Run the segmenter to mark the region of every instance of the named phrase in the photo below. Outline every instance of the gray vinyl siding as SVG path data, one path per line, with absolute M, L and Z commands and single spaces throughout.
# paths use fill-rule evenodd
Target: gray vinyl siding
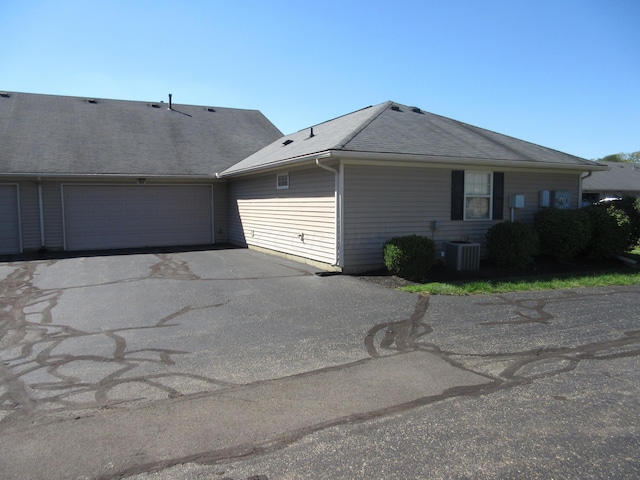
M 37 249 L 41 246 L 40 233 L 40 218 L 37 182 L 34 181 L 20 182 L 20 213 L 21 219 L 22 249 L 28 251 Z
M 228 183 L 229 208 L 229 238 L 232 243 L 245 246 L 255 246 L 330 264 L 335 262 L 336 244 L 335 175 L 319 168 L 289 171 L 289 189 L 276 189 L 276 173 L 244 178 Z M 279 171 L 280 175 L 288 171 Z
M 43 182 L 42 187 L 45 234 L 45 244 L 48 249 L 57 250 L 61 250 L 64 246 L 63 223 L 61 189 L 61 182 L 53 181 L 49 182 Z
M 228 220 L 227 184 L 222 182 L 213 184 L 213 216 L 214 240 L 216 244 L 229 243 Z
M 450 221 L 451 199 L 451 169 L 362 166 L 346 164 L 344 168 L 344 202 L 343 213 L 344 235 L 344 271 L 354 272 L 377 268 L 383 265 L 382 249 L 385 242 L 392 237 L 414 234 L 428 236 L 435 240 L 437 252 L 442 250 L 444 241 L 463 240 L 478 242 L 484 247 L 486 230 L 503 220 L 483 221 Z M 516 220 L 531 222 L 534 214 L 538 209 L 538 190 L 562 190 L 572 192 L 572 208 L 577 208 L 579 181 L 579 174 L 519 173 L 521 172 L 505 172 L 505 183 L 504 220 L 509 220 L 508 198 L 510 194 L 525 194 L 525 208 L 516 211 Z M 432 230 L 433 221 L 439 222 L 438 229 Z

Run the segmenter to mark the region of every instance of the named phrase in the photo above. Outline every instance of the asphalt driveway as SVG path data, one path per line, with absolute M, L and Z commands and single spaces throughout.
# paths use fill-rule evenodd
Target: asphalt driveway
M 220 478 L 225 470 L 239 480 L 257 472 L 275 478 L 429 478 L 424 469 L 449 477 L 515 476 L 514 472 L 549 473 L 534 462 L 504 462 L 492 472 L 489 452 L 464 448 L 466 463 L 446 456 L 471 438 L 487 438 L 509 458 L 516 458 L 524 446 L 504 443 L 511 432 L 500 419 L 522 430 L 522 438 L 533 430 L 552 438 L 568 432 L 566 426 L 540 423 L 537 408 L 567 412 L 567 424 L 584 423 L 571 437 L 574 445 L 533 442 L 538 456 L 558 454 L 550 473 L 574 472 L 581 465 L 574 456 L 563 462 L 560 454 L 589 455 L 598 459 L 595 472 L 639 473 L 637 408 L 639 404 L 640 289 L 633 287 L 466 297 L 425 297 L 390 290 L 347 276 L 321 276 L 311 267 L 249 250 L 229 250 L 86 257 L 0 264 L 0 478 L 109 478 L 165 470 L 148 478 Z M 249 459 L 221 469 L 219 463 L 251 455 Z M 435 457 L 428 461 L 422 458 L 426 445 Z M 371 435 L 356 445 L 348 439 L 363 438 L 363 429 Z M 485 475 L 474 475 L 474 465 L 483 465 Z M 477 401 L 497 402 L 486 411 Z M 311 441 L 318 455 L 307 453 Z M 395 464 L 386 457 L 396 451 Z

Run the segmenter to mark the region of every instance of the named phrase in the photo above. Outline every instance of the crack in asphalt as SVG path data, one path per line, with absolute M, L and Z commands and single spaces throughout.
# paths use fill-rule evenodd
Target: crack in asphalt
M 39 289 L 33 283 L 38 262 L 24 262 L 14 269 L 0 284 L 0 423 L 39 411 L 66 412 L 89 408 L 104 409 L 118 404 L 137 402 L 139 398 L 113 398 L 112 390 L 122 385 L 135 385 L 156 389 L 168 400 L 185 394 L 170 384 L 177 378 L 196 380 L 215 388 L 236 386 L 210 377 L 178 372 L 151 375 L 125 376 L 145 364 L 175 365 L 174 357 L 190 352 L 156 348 L 129 350 L 123 333 L 128 331 L 169 328 L 176 325 L 175 320 L 196 309 L 210 309 L 222 306 L 225 302 L 195 308 L 188 306 L 169 314 L 148 326 L 119 328 L 96 332 L 80 330 L 66 325 L 53 323 L 52 311 L 65 291 L 71 287 L 56 289 Z M 464 353 L 444 349 L 427 339 L 434 329 L 426 320 L 430 298 L 428 294 L 419 296 L 408 319 L 378 323 L 369 330 L 364 338 L 366 353 L 373 358 L 419 351 L 435 354 L 455 367 L 488 377 L 493 382 L 475 386 L 450 388 L 441 394 L 375 411 L 355 414 L 287 433 L 260 445 L 244 445 L 183 459 L 173 459 L 162 464 L 147 465 L 137 472 L 161 469 L 185 461 L 211 464 L 281 449 L 308 434 L 332 426 L 359 422 L 407 410 L 452 397 L 484 395 L 576 370 L 581 361 L 601 361 L 618 358 L 640 356 L 640 330 L 625 331 L 617 338 L 574 346 L 541 348 L 514 352 Z M 520 318 L 516 320 L 495 320 L 478 322 L 483 327 L 529 324 L 551 325 L 556 317 L 547 309 L 551 304 L 579 301 L 588 295 L 572 291 L 562 291 L 559 297 L 546 299 L 515 298 L 503 295 L 492 295 L 491 301 L 477 304 L 508 308 Z M 151 267 L 149 276 L 105 283 L 100 285 L 129 282 L 154 278 L 168 278 L 189 281 L 214 280 L 202 278 L 190 271 L 187 262 L 176 260 L 169 255 L 157 254 L 158 262 Z M 103 336 L 112 344 L 112 355 L 84 355 L 56 354 L 55 350 L 67 340 Z M 65 373 L 63 368 L 73 362 L 114 365 L 115 369 L 102 377 L 89 382 Z M 503 366 L 497 375 L 479 371 L 477 360 Z M 35 372 L 46 372 L 52 381 L 29 381 L 27 376 Z M 310 275 L 304 269 L 291 276 Z
M 537 379 L 547 378 L 576 369 L 580 362 L 586 360 L 602 360 L 640 356 L 640 330 L 624 331 L 622 337 L 570 347 L 551 347 L 515 352 L 501 352 L 474 354 L 457 352 L 453 350 L 444 350 L 434 343 L 426 342 L 423 337 L 433 332 L 433 328 L 424 321 L 429 303 L 429 294 L 423 294 L 419 298 L 409 319 L 393 322 L 380 323 L 369 330 L 364 341 L 367 352 L 373 357 L 379 356 L 381 351 L 404 352 L 419 350 L 435 353 L 453 365 L 486 375 L 486 371 L 481 373 L 472 360 L 480 359 L 495 363 L 508 361 L 508 365 L 498 375 L 489 375 L 498 382 L 490 387 L 484 386 L 477 387 L 475 394 L 485 391 L 494 391 L 498 384 L 501 389 L 532 382 Z M 588 296 L 577 292 L 566 290 L 558 298 L 540 299 L 514 298 L 503 295 L 493 295 L 498 302 L 482 302 L 477 305 L 513 307 L 513 312 L 523 320 L 488 321 L 477 323 L 482 326 L 515 325 L 534 323 L 549 325 L 555 317 L 552 313 L 546 310 L 551 304 L 578 301 Z M 606 292 L 598 295 L 611 296 L 612 292 Z M 378 335 L 379 347 L 374 346 Z M 590 291 L 589 297 L 598 296 Z
M 151 375 L 124 376 L 145 364 L 175 365 L 174 356 L 190 353 L 177 350 L 154 348 L 130 350 L 122 333 L 131 331 L 169 328 L 178 324 L 171 322 L 191 311 L 218 308 L 227 302 L 215 303 L 197 308 L 188 306 L 159 319 L 154 325 L 95 331 L 84 331 L 65 325 L 53 323 L 51 312 L 67 288 L 43 290 L 34 285 L 34 277 L 38 262 L 24 262 L 0 282 L 0 298 L 2 302 L 0 310 L 0 420 L 5 421 L 16 415 L 26 415 L 43 410 L 58 412 L 81 408 L 107 408 L 114 405 L 139 401 L 140 397 L 114 398 L 110 393 L 119 386 L 151 387 L 169 399 L 185 394 L 172 386 L 178 378 L 196 380 L 214 388 L 231 385 L 230 383 L 200 375 L 185 373 L 163 373 Z M 197 280 L 201 278 L 191 272 L 186 262 L 177 261 L 166 255 L 158 254 L 159 262 L 151 267 L 149 276 L 109 282 L 113 284 L 155 278 L 168 278 L 186 280 Z M 104 337 L 111 343 L 111 355 L 74 355 L 55 352 L 69 339 Z M 87 364 L 106 364 L 114 366 L 115 370 L 101 378 L 88 382 L 64 372 L 64 368 L 75 362 Z M 28 381 L 29 375 L 45 372 L 51 381 Z

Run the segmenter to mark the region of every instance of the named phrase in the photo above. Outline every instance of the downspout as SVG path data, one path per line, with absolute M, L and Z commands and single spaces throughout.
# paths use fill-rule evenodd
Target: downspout
M 341 207 L 342 203 L 339 188 L 340 184 L 339 180 L 340 172 L 336 169 L 320 163 L 320 159 L 316 157 L 315 162 L 318 167 L 328 171 L 334 173 L 335 179 L 334 189 L 336 214 L 335 223 L 335 236 L 334 240 L 335 246 L 335 258 L 333 264 L 335 266 L 341 266 L 341 247 L 340 249 L 342 235 L 341 226 L 342 211 Z
M 39 212 L 40 234 L 40 244 L 41 249 L 45 247 L 45 236 L 44 219 L 43 202 L 42 183 L 41 178 L 39 175 L 37 178 L 38 194 Z

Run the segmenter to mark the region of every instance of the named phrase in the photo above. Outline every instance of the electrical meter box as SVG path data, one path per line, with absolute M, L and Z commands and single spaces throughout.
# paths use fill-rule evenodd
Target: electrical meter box
M 509 208 L 524 208 L 525 204 L 525 199 L 524 195 L 510 195 L 509 198 Z

